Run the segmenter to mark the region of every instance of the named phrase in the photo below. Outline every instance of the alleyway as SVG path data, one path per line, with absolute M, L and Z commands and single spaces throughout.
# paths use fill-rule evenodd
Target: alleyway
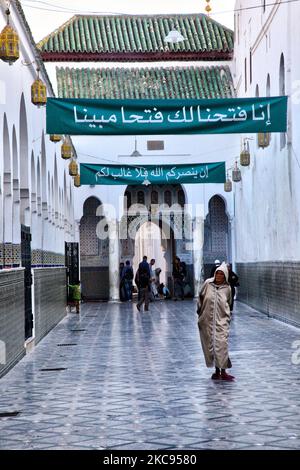
M 271 319 L 241 304 L 237 306 L 231 329 L 231 356 L 236 383 L 213 382 L 210 378 L 211 371 L 206 369 L 200 347 L 196 322 L 195 305 L 191 302 L 169 302 L 151 303 L 151 313 L 137 313 L 135 306 L 103 303 L 83 305 L 81 315 L 70 314 L 25 358 L 0 381 L 0 413 L 20 411 L 15 417 L 0 417 L 0 449 L 7 449 L 223 449 L 294 449 L 300 447 L 300 365 L 292 365 L 293 342 L 300 339 L 300 330 Z M 45 371 L 47 369 L 64 368 L 57 371 Z

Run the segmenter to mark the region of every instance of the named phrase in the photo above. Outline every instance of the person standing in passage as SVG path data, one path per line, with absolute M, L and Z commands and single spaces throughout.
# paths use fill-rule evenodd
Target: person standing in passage
M 122 278 L 124 268 L 124 264 L 122 261 L 119 266 L 119 293 L 120 299 L 121 301 L 125 301 L 126 296 L 125 289 L 124 281 Z
M 228 281 L 231 287 L 231 299 L 230 310 L 231 314 L 233 312 L 234 300 L 236 291 L 235 288 L 239 286 L 239 279 L 237 275 L 232 269 L 232 264 L 227 264 L 228 271 L 229 275 Z
M 182 300 L 184 300 L 184 279 L 186 275 L 186 269 L 185 264 L 180 262 L 180 258 L 176 257 L 174 262 L 172 276 L 173 274 L 174 286 L 174 300 L 177 301 L 179 296 Z
M 71 306 L 73 303 L 76 308 L 76 313 L 80 313 L 81 292 L 80 282 L 79 280 L 78 284 L 70 285 L 68 286 L 69 290 L 69 294 L 70 310 L 71 312 Z
M 151 259 L 149 267 L 150 267 L 150 301 L 156 300 L 154 299 L 157 298 L 158 294 L 157 289 L 155 282 L 155 272 L 153 266 L 154 268 L 155 263 L 155 259 Z
M 142 304 L 145 303 L 144 311 L 148 311 L 149 309 L 149 301 L 150 279 L 150 269 L 149 265 L 147 261 L 147 256 L 143 256 L 143 261 L 139 264 L 138 273 L 138 287 L 140 295 L 140 299 L 137 304 L 137 309 L 140 311 Z
M 210 278 L 205 281 L 200 291 L 197 307 L 198 319 L 198 325 L 202 347 L 207 367 L 215 367 L 215 373 L 212 374 L 212 380 L 222 380 L 231 381 L 235 378 L 226 372 L 226 369 L 232 367 L 228 351 L 228 341 L 230 320 L 231 288 L 228 282 L 228 270 L 226 264 L 222 263 L 216 270 L 213 278 Z
M 133 278 L 133 269 L 131 265 L 130 267 L 130 261 L 128 260 L 127 259 L 125 267 L 123 268 L 121 281 L 124 285 L 125 295 L 125 301 L 131 301 L 132 299 Z

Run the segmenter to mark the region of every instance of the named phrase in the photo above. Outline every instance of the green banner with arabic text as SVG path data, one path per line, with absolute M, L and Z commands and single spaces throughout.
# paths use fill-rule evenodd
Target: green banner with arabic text
M 188 100 L 167 99 L 163 100 L 128 100 L 70 99 L 48 98 L 46 114 L 47 120 L 47 134 L 85 135 L 112 135 L 201 134 L 280 132 L 286 132 L 287 124 L 287 97 L 283 96 L 275 97 L 218 99 Z
M 131 185 L 142 184 L 146 185 L 155 184 L 162 184 L 221 183 L 225 183 L 225 162 L 212 163 L 168 165 L 146 165 L 142 166 L 136 165 L 106 165 L 83 163 L 80 164 L 80 179 L 82 185 Z

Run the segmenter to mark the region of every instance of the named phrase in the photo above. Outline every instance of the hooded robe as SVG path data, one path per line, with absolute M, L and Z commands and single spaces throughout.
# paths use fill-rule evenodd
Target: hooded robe
M 228 353 L 228 342 L 230 319 L 231 288 L 228 282 L 228 272 L 226 264 L 224 263 L 215 271 L 223 271 L 226 280 L 224 284 L 220 285 L 215 285 L 215 276 L 206 280 L 203 285 L 199 294 L 197 313 L 199 317 L 198 321 L 198 325 L 202 347 L 207 367 L 217 367 L 221 369 L 231 368 L 231 362 Z

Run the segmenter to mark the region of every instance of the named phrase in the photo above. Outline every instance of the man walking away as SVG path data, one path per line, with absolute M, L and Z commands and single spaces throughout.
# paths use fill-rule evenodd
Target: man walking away
M 139 264 L 138 273 L 139 271 L 138 282 L 138 286 L 140 294 L 140 299 L 137 304 L 137 308 L 140 312 L 140 310 L 144 302 L 145 304 L 144 310 L 147 311 L 149 310 L 149 300 L 150 278 L 150 269 L 149 265 L 147 261 L 147 256 L 143 256 L 143 261 Z

